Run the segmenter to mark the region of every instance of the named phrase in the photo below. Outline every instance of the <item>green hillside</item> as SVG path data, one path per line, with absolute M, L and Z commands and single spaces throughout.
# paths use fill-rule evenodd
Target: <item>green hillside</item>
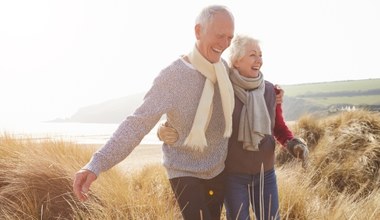
M 362 105 L 380 105 L 380 79 L 367 79 L 365 80 L 360 80 L 342 81 L 319 83 L 302 84 L 294 85 L 287 85 L 283 87 L 285 91 L 285 95 L 289 97 L 300 98 L 307 100 L 316 104 L 325 105 L 339 104 Z
M 380 90 L 380 78 L 375 79 L 356 80 L 342 81 L 327 82 L 313 83 L 304 84 L 286 85 L 282 86 L 286 92 L 286 96 L 295 97 L 303 95 L 309 95 L 317 93 L 331 93 L 344 92 L 357 91 L 376 90 Z
M 287 120 L 295 120 L 304 113 L 316 113 L 322 115 L 326 115 L 332 112 L 335 112 L 346 107 L 364 108 L 379 111 L 380 109 L 380 78 L 375 79 L 355 80 L 343 81 L 327 82 L 291 85 L 286 85 L 282 86 L 285 91 L 284 108 L 284 113 Z

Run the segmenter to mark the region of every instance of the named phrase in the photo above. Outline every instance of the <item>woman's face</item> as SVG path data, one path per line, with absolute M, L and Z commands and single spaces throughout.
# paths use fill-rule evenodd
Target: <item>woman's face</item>
M 259 71 L 263 63 L 262 58 L 262 53 L 260 48 L 258 44 L 250 44 L 245 47 L 246 51 L 245 55 L 234 63 L 234 67 L 239 71 L 240 75 L 247 77 L 252 78 L 258 77 L 259 73 Z

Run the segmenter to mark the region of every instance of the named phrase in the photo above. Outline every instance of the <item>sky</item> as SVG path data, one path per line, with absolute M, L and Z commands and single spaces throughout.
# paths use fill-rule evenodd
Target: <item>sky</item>
M 264 63 L 262 70 L 266 79 L 280 85 L 375 78 L 380 78 L 379 56 L 380 48 L 380 0 L 260 0 L 201 1 L 161 0 L 157 1 L 131 0 L 85 0 L 14 0 L 0 2 L 0 120 L 35 120 L 39 121 L 71 117 L 80 107 L 147 91 L 159 71 L 181 55 L 190 51 L 195 43 L 194 28 L 195 18 L 201 8 L 210 4 L 223 4 L 230 8 L 235 17 L 235 33 L 248 34 L 260 40 Z

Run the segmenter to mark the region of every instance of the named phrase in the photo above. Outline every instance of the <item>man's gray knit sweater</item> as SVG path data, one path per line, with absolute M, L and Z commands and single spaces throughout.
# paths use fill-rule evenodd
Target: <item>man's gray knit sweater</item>
M 182 59 L 178 59 L 166 68 L 162 70 L 154 82 L 151 88 L 145 96 L 143 103 L 134 113 L 126 118 L 119 126 L 107 143 L 95 153 L 90 161 L 83 169 L 87 169 L 98 175 L 102 172 L 109 169 L 127 157 L 136 146 L 140 143 L 143 138 L 157 123 L 163 114 L 166 114 L 167 120 L 179 133 L 179 139 L 175 144 L 170 146 L 165 144 L 162 145 L 163 155 L 163 164 L 167 171 L 169 178 L 173 178 L 185 176 L 190 176 L 205 179 L 213 178 L 223 171 L 227 152 L 228 139 L 223 137 L 225 125 L 219 90 L 216 82 L 213 103 L 213 112 L 206 133 L 207 143 L 208 145 L 203 152 L 197 151 L 188 146 L 184 146 L 183 143 L 191 129 L 205 81 L 205 77 L 193 68 Z

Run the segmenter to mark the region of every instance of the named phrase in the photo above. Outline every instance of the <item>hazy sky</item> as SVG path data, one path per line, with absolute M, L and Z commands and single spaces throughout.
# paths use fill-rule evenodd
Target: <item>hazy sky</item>
M 246 0 L 216 1 L 182 1 L 176 0 L 140 1 L 52 0 L 0 1 L 0 120 L 19 120 L 23 119 L 38 120 L 47 120 L 59 117 L 69 117 L 80 107 L 139 92 L 146 91 L 159 71 L 180 55 L 188 52 L 194 44 L 194 19 L 200 8 L 209 4 L 218 3 L 227 5 L 235 15 L 236 33 L 250 34 L 261 41 L 264 63 L 262 70 L 266 79 L 277 84 L 292 84 L 355 79 L 380 78 L 379 56 L 380 48 L 380 0 L 272 0 L 250 1 Z

